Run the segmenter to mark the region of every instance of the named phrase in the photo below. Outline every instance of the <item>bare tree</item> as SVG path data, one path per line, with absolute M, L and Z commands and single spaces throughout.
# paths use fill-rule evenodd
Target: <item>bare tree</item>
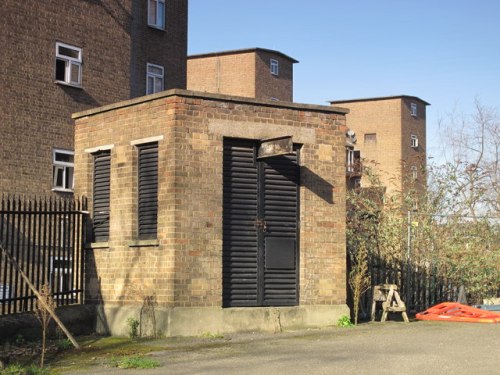
M 40 290 L 40 298 L 37 302 L 35 311 L 36 315 L 39 320 L 41 324 L 42 332 L 42 349 L 40 361 L 40 367 L 44 367 L 44 362 L 46 350 L 46 340 L 48 328 L 49 324 L 52 319 L 49 309 L 54 310 L 56 306 L 55 302 L 52 296 L 51 291 L 49 285 L 43 284 Z
M 444 148 L 445 164 L 438 166 L 433 166 L 432 184 L 441 190 L 435 193 L 446 192 L 453 195 L 448 203 L 448 213 L 470 216 L 475 219 L 479 216 L 497 216 L 500 211 L 500 118 L 495 108 L 488 107 L 476 100 L 474 113 L 470 115 L 450 115 L 445 121 L 441 121 L 440 125 L 446 136 L 446 144 Z

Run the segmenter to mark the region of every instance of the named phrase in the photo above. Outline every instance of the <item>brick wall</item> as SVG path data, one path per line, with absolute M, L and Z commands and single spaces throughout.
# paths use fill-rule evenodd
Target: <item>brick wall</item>
M 255 66 L 255 52 L 249 52 L 247 53 L 223 54 L 220 55 L 214 54 L 198 57 L 189 57 L 187 63 L 187 86 L 188 90 L 216 93 L 238 96 L 255 97 L 255 77 L 256 73 Z
M 401 101 L 402 127 L 402 137 L 401 152 L 403 164 L 402 168 L 403 181 L 406 181 L 407 188 L 417 188 L 421 193 L 425 190 L 427 179 L 425 171 L 427 157 L 426 154 L 426 104 L 421 101 L 410 98 L 405 98 Z M 418 148 L 411 147 L 411 135 L 416 135 L 418 138 Z M 417 104 L 417 116 L 411 116 L 411 103 Z M 417 180 L 413 182 L 412 167 L 417 167 Z
M 224 136 L 254 139 L 261 139 L 285 134 L 292 135 L 295 142 L 301 143 L 300 270 L 300 305 L 333 305 L 345 303 L 345 180 L 344 157 L 345 111 L 330 107 L 267 102 L 187 91 L 175 90 L 76 114 L 76 192 L 92 197 L 92 153 L 103 147 L 111 149 L 111 230 L 109 243 L 95 244 L 87 254 L 88 290 L 90 299 L 101 300 L 111 304 L 140 304 L 140 294 L 133 295 L 134 285 L 140 285 L 142 293 L 155 293 L 161 307 L 220 307 L 222 303 L 222 153 Z M 158 241 L 137 241 L 136 234 L 136 151 L 131 141 L 159 138 L 159 188 Z
M 334 103 L 351 110 L 347 117 L 347 127 L 355 131 L 357 139 L 356 148 L 361 151 L 361 157 L 378 171 L 382 184 L 388 188 L 388 192 L 398 191 L 402 189 L 406 180 L 408 171 L 406 165 L 410 166 L 416 163 L 421 170 L 425 163 L 425 132 L 426 122 L 425 117 L 426 103 L 417 98 L 401 96 L 403 97 L 378 98 L 355 101 L 335 101 Z M 421 146 L 417 149 L 411 148 L 410 134 L 418 134 Z M 419 116 L 415 117 L 411 116 L 410 108 L 411 102 L 418 102 Z M 366 134 L 376 134 L 376 142 L 365 140 Z M 362 186 L 368 182 L 362 180 Z
M 167 26 L 165 32 L 147 27 L 146 18 L 147 2 L 136 0 L 117 2 L 113 0 L 91 1 L 67 0 L 26 1 L 22 2 L 7 0 L 2 2 L 2 16 L 0 20 L 0 45 L 2 52 L 0 63 L 0 129 L 2 136 L 0 152 L 0 191 L 13 193 L 46 194 L 52 190 L 52 148 L 72 150 L 74 146 L 74 128 L 71 113 L 145 94 L 146 62 L 154 62 L 165 66 L 167 88 L 185 87 L 186 61 L 187 0 L 173 0 L 167 2 Z M 82 88 L 77 88 L 55 83 L 55 53 L 56 41 L 82 48 Z
M 283 101 L 293 101 L 293 63 L 290 59 L 278 54 L 265 51 L 258 51 L 256 58 L 256 75 L 255 80 L 256 90 L 255 88 L 257 98 L 266 99 L 277 99 Z M 274 59 L 278 61 L 279 65 L 279 75 L 274 75 L 270 73 L 270 59 Z
M 188 57 L 187 89 L 191 90 L 270 100 L 293 101 L 293 65 L 296 61 L 276 51 L 257 48 L 246 50 L 225 51 L 218 53 L 212 53 L 201 55 L 195 55 Z M 271 57 L 279 62 L 279 75 L 273 75 L 270 71 L 270 61 Z

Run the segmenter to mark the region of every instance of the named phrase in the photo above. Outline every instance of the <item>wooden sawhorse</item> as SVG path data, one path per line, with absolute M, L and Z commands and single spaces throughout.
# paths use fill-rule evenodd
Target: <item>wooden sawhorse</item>
M 388 312 L 400 312 L 405 322 L 409 322 L 409 320 L 406 311 L 406 307 L 405 303 L 401 299 L 398 290 L 397 285 L 393 284 L 383 284 L 374 286 L 373 291 L 373 296 L 371 316 L 371 320 L 374 321 L 376 313 L 376 306 L 377 302 L 382 302 L 382 308 L 383 312 L 382 315 L 381 322 L 385 322 L 387 318 Z

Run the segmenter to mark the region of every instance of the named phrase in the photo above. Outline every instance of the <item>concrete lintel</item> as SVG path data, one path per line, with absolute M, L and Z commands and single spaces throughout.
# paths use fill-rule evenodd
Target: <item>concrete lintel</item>
M 84 149 L 84 152 L 87 153 L 95 153 L 101 151 L 105 151 L 110 150 L 114 148 L 114 144 L 110 144 L 108 145 L 104 145 L 91 148 Z
M 164 135 L 161 135 L 157 136 L 139 139 L 131 141 L 130 144 L 133 146 L 135 146 L 147 143 L 156 142 L 160 141 L 164 139 Z
M 292 137 L 294 143 L 308 144 L 316 144 L 316 133 L 314 129 L 308 128 L 300 128 L 284 125 L 272 125 L 248 121 L 237 121 L 213 119 L 209 120 L 209 132 L 227 137 L 251 139 L 259 140 L 284 136 L 292 136 Z

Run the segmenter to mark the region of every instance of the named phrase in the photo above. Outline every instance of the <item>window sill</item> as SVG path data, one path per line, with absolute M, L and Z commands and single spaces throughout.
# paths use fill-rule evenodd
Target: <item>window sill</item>
M 74 192 L 74 190 L 73 189 L 57 188 L 53 188 L 51 189 L 54 193 L 55 192 L 70 193 L 73 194 Z
M 107 242 L 94 242 L 87 245 L 87 248 L 94 249 L 98 249 L 109 248 L 109 243 Z
M 160 27 L 155 25 L 148 24 L 148 27 L 156 30 L 165 32 L 165 28 Z
M 71 87 L 78 89 L 83 89 L 82 85 L 81 84 L 79 85 L 72 84 L 64 81 L 55 80 L 54 83 L 59 85 Z
M 149 240 L 134 240 L 129 242 L 128 245 L 130 247 L 158 247 L 159 245 L 159 241 L 156 239 L 151 239 Z

